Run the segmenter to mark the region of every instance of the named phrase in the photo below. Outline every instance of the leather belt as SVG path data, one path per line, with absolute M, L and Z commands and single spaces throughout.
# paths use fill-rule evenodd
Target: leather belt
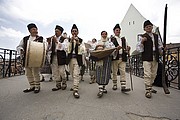
M 72 58 L 77 58 L 77 55 L 73 54 L 72 53 Z
M 122 54 L 119 54 L 118 57 L 121 58 L 122 58 Z

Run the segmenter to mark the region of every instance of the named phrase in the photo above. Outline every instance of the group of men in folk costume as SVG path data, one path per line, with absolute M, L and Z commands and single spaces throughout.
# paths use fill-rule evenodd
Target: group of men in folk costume
M 56 91 L 61 89 L 65 90 L 67 86 L 66 82 L 65 73 L 65 65 L 69 63 L 70 70 L 74 83 L 73 90 L 74 90 L 73 94 L 75 98 L 79 98 L 80 97 L 78 92 L 80 67 L 82 66 L 82 55 L 84 52 L 83 40 L 77 36 L 78 34 L 78 29 L 76 25 L 74 24 L 71 29 L 72 37 L 69 39 L 65 39 L 62 35 L 64 29 L 60 26 L 56 24 L 55 30 L 55 35 L 47 39 L 51 41 L 47 43 L 48 49 L 46 50 L 51 51 L 50 60 L 52 71 L 53 78 L 56 82 L 56 86 L 52 89 L 52 91 Z M 30 86 L 30 88 L 25 89 L 23 92 L 27 93 L 28 92 L 34 91 L 34 93 L 39 93 L 40 91 L 40 75 L 39 73 L 40 67 L 32 67 L 24 66 L 25 68 L 25 73 L 29 82 Z M 37 26 L 33 23 L 31 23 L 27 26 L 30 33 L 30 35 L 23 38 L 20 43 L 17 47 L 18 52 L 23 56 L 26 56 L 27 42 L 30 41 L 42 42 L 46 42 L 44 38 L 39 36 L 38 35 L 38 30 Z M 23 62 L 24 64 L 27 58 L 23 57 Z M 37 59 L 39 58 L 34 58 Z
M 98 97 L 102 97 L 103 93 L 107 93 L 105 86 L 109 83 L 109 79 L 112 79 L 113 84 L 112 89 L 116 91 L 118 87 L 117 84 L 117 74 L 118 68 L 120 71 L 120 76 L 121 92 L 129 92 L 131 89 L 126 87 L 126 81 L 125 68 L 127 60 L 127 55 L 129 54 L 130 48 L 127 43 L 125 39 L 120 37 L 120 33 L 121 29 L 118 23 L 113 29 L 114 35 L 110 39 L 106 36 L 109 34 L 105 31 L 101 31 L 101 39 L 96 42 L 95 39 L 88 52 L 98 51 L 102 51 L 108 49 L 114 49 L 111 53 L 100 59 L 97 58 L 92 55 L 89 56 L 89 58 L 92 63 L 92 69 L 90 69 L 91 77 L 90 84 L 96 81 L 99 87 L 99 91 L 97 95 Z M 83 55 L 86 50 L 82 39 L 78 35 L 79 31 L 76 25 L 74 23 L 71 30 L 72 37 L 68 39 L 63 37 L 62 34 L 64 30 L 60 25 L 56 25 L 55 30 L 55 35 L 49 38 L 51 42 L 48 42 L 48 50 L 51 51 L 50 60 L 52 71 L 53 78 L 56 82 L 56 86 L 51 91 L 56 91 L 61 89 L 64 90 L 68 87 L 67 86 L 65 75 L 65 65 L 69 65 L 70 74 L 72 75 L 73 83 L 72 89 L 73 91 L 73 95 L 76 99 L 80 97 L 79 92 L 79 82 L 81 78 L 80 71 L 83 64 Z M 146 91 L 145 95 L 147 98 L 151 98 L 151 93 L 156 91 L 152 89 L 152 85 L 155 75 L 156 77 L 158 54 L 159 56 L 159 51 L 162 47 L 158 37 L 156 34 L 152 33 L 152 23 L 149 21 L 144 21 L 144 29 L 146 33 L 142 35 L 140 42 L 138 43 L 139 49 L 136 49 L 143 53 L 142 54 L 144 67 L 145 81 L 145 87 Z M 30 41 L 45 42 L 43 37 L 38 36 L 38 30 L 35 24 L 32 23 L 27 26 L 30 33 L 30 35 L 23 38 L 20 43 L 17 49 L 21 55 L 26 56 L 27 43 L 28 39 Z M 39 67 L 25 67 L 25 73 L 30 84 L 30 88 L 24 90 L 24 92 L 29 92 L 34 91 L 34 93 L 38 93 L 40 90 L 40 86 Z M 23 63 L 27 58 L 23 57 Z M 112 77 L 110 76 L 112 71 Z

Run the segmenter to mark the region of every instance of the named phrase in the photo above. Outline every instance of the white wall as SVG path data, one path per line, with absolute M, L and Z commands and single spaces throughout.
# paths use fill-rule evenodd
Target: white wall
M 136 50 L 136 45 L 138 40 L 136 39 L 138 38 L 137 35 L 140 34 L 144 33 L 143 26 L 144 21 L 146 20 L 132 4 L 131 4 L 124 18 L 121 23 L 121 37 L 125 36 L 125 37 L 127 41 L 129 46 L 131 46 L 131 50 L 130 54 L 131 53 Z

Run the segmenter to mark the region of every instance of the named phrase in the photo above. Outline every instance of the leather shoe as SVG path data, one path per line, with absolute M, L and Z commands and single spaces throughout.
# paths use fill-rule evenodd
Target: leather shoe
M 105 89 L 103 89 L 103 93 L 107 93 L 107 90 Z
M 31 87 L 33 88 L 28 88 L 22 91 L 25 93 L 31 92 L 35 90 L 35 87 Z
M 154 89 L 151 89 L 151 92 L 156 94 L 158 92 Z
M 60 87 L 56 87 L 51 89 L 53 90 L 51 91 L 57 91 L 61 89 Z
M 127 92 L 131 91 L 130 88 L 126 88 L 124 87 L 120 90 L 123 92 Z
M 46 80 L 43 78 L 39 81 L 42 82 Z
M 115 90 L 117 90 L 117 85 L 113 85 L 112 89 Z
M 79 91 L 74 91 L 73 94 L 74 97 L 78 99 L 80 96 L 78 92 Z
M 67 88 L 67 84 L 65 83 L 63 83 L 61 87 L 63 91 L 64 90 Z
M 152 96 L 151 91 L 146 91 L 145 96 L 147 98 L 151 98 Z
M 103 95 L 103 91 L 99 91 L 97 95 L 100 99 Z
M 35 88 L 34 93 L 39 93 L 40 91 L 40 87 L 36 87 L 38 88 Z

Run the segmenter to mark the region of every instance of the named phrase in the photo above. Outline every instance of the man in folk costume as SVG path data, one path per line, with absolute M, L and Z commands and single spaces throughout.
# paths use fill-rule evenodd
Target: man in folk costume
M 69 41 L 68 50 L 67 49 L 68 53 L 67 64 L 69 64 L 70 72 L 71 76 L 72 74 L 73 82 L 73 95 L 75 98 L 79 98 L 80 96 L 78 91 L 79 87 L 80 75 L 80 68 L 82 67 L 83 63 L 82 58 L 82 54 L 83 54 L 85 50 L 84 49 L 83 40 L 77 36 L 79 32 L 77 27 L 74 23 L 71 30 L 71 32 L 72 36 Z
M 65 72 L 67 82 L 69 79 L 69 74 L 70 76 L 69 70 L 69 66 L 67 65 L 65 65 Z M 68 45 L 69 39 L 66 32 L 65 33 L 64 31 L 63 36 L 65 39 L 64 43 L 65 41 Z M 67 52 L 67 47 L 66 50 Z
M 40 70 L 40 74 L 41 78 L 40 82 L 46 81 L 45 80 L 45 76 L 42 74 L 48 74 L 49 78 L 49 82 L 53 81 L 52 80 L 52 71 L 50 63 L 50 59 L 51 51 L 50 49 L 51 45 L 51 37 L 45 39 L 47 39 L 47 51 L 44 65 Z
M 121 29 L 119 25 L 120 24 L 116 24 L 114 28 L 113 29 L 114 34 L 115 34 L 111 39 L 111 40 L 115 46 L 116 48 L 117 46 L 117 51 L 115 52 L 117 52 L 115 57 L 113 57 L 112 64 L 112 77 L 113 85 L 112 89 L 115 90 L 117 90 L 117 74 L 119 68 L 120 71 L 120 76 L 121 90 L 122 92 L 126 92 L 130 91 L 130 88 L 126 88 L 126 79 L 125 70 L 127 59 L 127 52 L 131 49 L 129 48 L 131 47 L 127 46 L 127 42 L 123 39 L 121 39 L 120 34 Z
M 50 63 L 52 50 L 51 52 L 51 37 L 45 39 L 47 39 L 47 58 L 49 65 Z M 50 64 L 49 68 L 50 66 L 50 78 L 49 82 L 53 81 L 52 76 L 52 68 Z
M 86 63 L 85 58 L 86 54 L 85 50 L 86 52 L 85 47 L 84 45 L 84 53 L 82 55 L 82 59 L 83 65 L 81 66 L 80 73 L 80 81 L 84 81 L 83 75 L 84 77 L 86 67 Z
M 146 89 L 145 95 L 147 98 L 151 98 L 152 97 L 152 93 L 156 93 L 157 91 L 153 89 L 152 90 L 152 85 L 157 74 L 158 63 L 159 59 L 159 55 L 162 54 L 162 50 L 163 46 L 162 42 L 159 36 L 156 34 L 152 32 L 153 26 L 153 24 L 148 20 L 146 21 L 145 21 L 143 26 L 144 28 L 145 33 L 142 35 L 141 36 L 139 41 L 137 45 L 137 51 L 141 52 L 142 53 L 142 57 L 144 70 L 145 90 Z
M 96 73 L 95 67 L 96 61 L 92 60 L 94 59 L 89 58 L 89 74 L 91 78 L 89 82 L 89 84 L 95 83 L 96 82 L 95 71 Z M 97 44 L 97 40 L 94 38 L 92 39 L 91 48 L 89 48 L 89 52 L 91 52 L 95 50 Z
M 66 82 L 65 73 L 66 56 L 66 51 L 65 53 L 66 45 L 65 39 L 62 35 L 64 29 L 61 26 L 57 25 L 56 24 L 55 31 L 55 35 L 50 39 L 52 40 L 51 43 L 51 52 L 52 50 L 51 54 L 50 61 L 52 69 L 53 78 L 56 82 L 56 87 L 52 89 L 52 91 L 56 91 L 60 89 L 65 90 L 67 86 Z
M 29 58 L 25 58 L 27 53 L 26 54 L 27 45 L 28 41 L 34 41 L 41 42 L 45 42 L 45 41 L 42 36 L 38 36 L 38 30 L 37 26 L 33 23 L 31 23 L 27 25 L 28 31 L 29 29 L 30 34 L 29 36 L 25 36 L 20 42 L 21 43 L 17 46 L 17 50 L 22 57 L 23 55 L 23 65 L 25 68 L 25 74 L 29 82 L 30 86 L 31 87 L 24 90 L 22 91 L 26 93 L 29 92 L 34 91 L 34 93 L 39 93 L 40 91 L 40 76 L 39 72 L 40 68 L 38 67 L 26 67 L 25 65 L 25 61 Z

